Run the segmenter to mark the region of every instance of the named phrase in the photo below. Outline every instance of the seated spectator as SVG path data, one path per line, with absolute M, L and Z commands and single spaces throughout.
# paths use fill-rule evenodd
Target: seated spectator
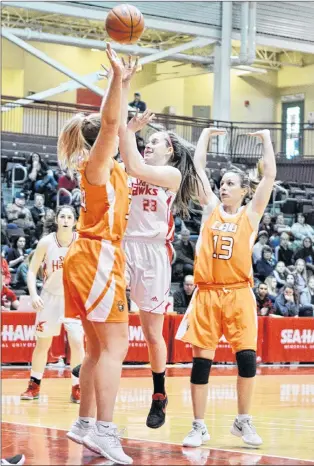
M 273 273 L 274 269 L 274 262 L 272 258 L 272 249 L 268 246 L 264 246 L 263 250 L 262 251 L 262 256 L 261 260 L 257 261 L 256 266 L 256 274 L 261 281 L 264 282 L 267 277 Z
M 15 195 L 14 203 L 11 203 L 7 205 L 6 211 L 8 223 L 13 223 L 22 229 L 26 232 L 35 229 L 35 225 L 30 211 L 26 206 L 25 208 L 26 197 L 24 192 L 20 192 Z
M 174 302 L 174 312 L 178 313 L 179 314 L 184 314 L 189 304 L 192 297 L 193 292 L 195 288 L 194 282 L 194 278 L 192 275 L 188 275 L 184 277 L 183 286 L 183 288 L 179 290 L 176 291 L 173 296 Z
M 300 296 L 300 308 L 299 315 L 303 317 L 314 317 L 314 276 L 312 276 L 311 278 L 310 276 L 308 283 L 308 287 L 304 289 Z
M 307 270 L 314 272 L 314 252 L 313 245 L 312 241 L 310 237 L 307 237 L 303 239 L 303 247 L 299 249 L 297 249 L 294 256 L 294 260 L 301 259 L 305 260 Z
M 253 263 L 256 264 L 262 257 L 262 251 L 264 247 L 267 243 L 269 238 L 267 232 L 263 230 L 260 230 L 258 234 L 258 240 L 253 247 L 252 255 L 253 259 Z
M 21 236 L 20 237 L 16 237 L 13 243 L 13 247 L 9 249 L 7 256 L 7 261 L 11 270 L 15 272 L 20 264 L 26 259 L 27 255 L 25 251 L 25 247 L 26 243 L 25 237 Z
M 285 285 L 292 287 L 295 289 L 296 289 L 296 284 L 295 275 L 292 273 L 288 273 L 286 277 L 286 281 Z
M 276 298 L 278 294 L 277 281 L 275 277 L 271 275 L 265 279 L 265 284 L 267 285 L 268 289 L 268 295 L 272 302 L 274 303 Z
M 268 288 L 266 284 L 261 282 L 258 286 L 258 288 L 254 290 L 256 299 L 257 307 L 257 315 L 260 316 L 269 316 L 267 315 L 272 314 L 276 311 L 275 310 L 273 306 L 273 303 L 268 294 Z
M 46 176 L 48 169 L 48 165 L 42 160 L 40 155 L 34 152 L 30 157 L 27 166 L 28 178 L 24 185 L 25 190 L 31 197 L 35 191 L 35 184 L 37 180 L 41 180 Z
M 32 251 L 28 256 L 24 262 L 20 264 L 17 270 L 15 279 L 14 288 L 17 289 L 26 291 L 27 293 L 29 292 L 28 287 L 27 280 L 27 276 L 29 268 L 29 265 L 31 261 L 35 251 Z M 43 273 L 42 266 L 39 270 L 36 282 L 38 290 L 39 291 L 42 287 L 43 277 Z
M 41 194 L 36 193 L 34 197 L 34 205 L 30 210 L 35 225 L 37 225 L 37 222 L 42 221 L 42 220 L 45 216 L 46 212 L 48 209 L 44 204 L 44 196 Z
M 259 226 L 259 231 L 261 231 L 262 230 L 267 232 L 270 238 L 275 232 L 274 229 L 274 225 L 273 225 L 271 216 L 269 213 L 265 213 Z
M 32 153 L 30 161 L 28 167 L 28 175 L 29 181 L 27 186 L 29 191 L 44 194 L 48 196 L 56 191 L 57 184 L 58 184 L 54 177 L 53 171 L 49 167 L 47 163 L 43 161 L 40 155 L 36 153 Z
M 276 261 L 278 262 L 282 261 L 287 267 L 291 265 L 292 265 L 293 251 L 290 249 L 289 244 L 289 237 L 288 233 L 284 232 L 280 234 L 280 244 L 275 249 L 275 253 Z
M 14 292 L 7 287 L 4 283 L 4 281 L 1 272 L 1 281 L 2 285 L 1 294 L 1 310 L 3 311 L 7 311 L 13 309 L 18 309 L 19 303 L 19 302 Z
M 281 289 L 286 283 L 286 268 L 284 262 L 280 261 L 281 262 L 278 262 L 273 273 L 274 276 L 276 280 L 278 289 Z
M 291 231 L 295 239 L 295 244 L 296 248 L 301 247 L 302 247 L 302 242 L 306 237 L 310 237 L 313 241 L 314 239 L 314 230 L 310 225 L 305 223 L 305 217 L 302 212 L 297 215 L 297 222 L 292 225 Z
M 306 269 L 305 262 L 303 259 L 299 259 L 296 261 L 295 268 L 295 286 L 299 293 L 303 293 L 301 292 L 307 287 L 308 283 L 308 278 Z
M 298 316 L 299 309 L 297 302 L 297 297 L 293 288 L 288 286 L 285 286 L 282 292 L 278 296 L 275 301 L 275 310 L 277 315 L 285 317 L 293 317 Z
M 289 226 L 285 224 L 284 215 L 281 213 L 279 213 L 276 218 L 276 221 L 274 227 L 275 232 L 280 236 L 282 232 L 290 233 L 291 229 L 290 226 Z
M 309 278 L 309 280 L 308 287 L 303 290 L 300 297 L 300 307 L 299 316 L 302 317 L 314 317 L 314 276 L 313 276 Z
M 9 266 L 5 258 L 1 256 L 1 267 L 2 279 L 5 285 L 9 285 L 11 281 L 11 274 L 9 268 Z
M 172 272 L 175 279 L 182 279 L 186 275 L 193 275 L 193 271 L 195 251 L 194 244 L 190 240 L 190 230 L 184 230 L 181 234 L 181 239 L 173 244 L 176 254 L 176 259 L 172 267 Z

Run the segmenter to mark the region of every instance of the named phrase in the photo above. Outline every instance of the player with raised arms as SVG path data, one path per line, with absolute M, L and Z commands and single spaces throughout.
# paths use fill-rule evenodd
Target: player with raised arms
M 184 216 L 188 215 L 188 206 L 190 199 L 197 198 L 199 181 L 190 151 L 173 132 L 167 131 L 154 132 L 149 138 L 142 158 L 137 148 L 135 134 L 155 117 L 148 110 L 141 115 L 135 115 L 127 125 L 127 102 L 129 86 L 129 81 L 124 84 L 123 89 L 120 137 L 120 152 L 128 174 L 132 179 L 132 199 L 128 223 L 124 240 L 124 248 L 127 260 L 127 280 L 129 284 L 131 298 L 139 308 L 141 324 L 148 347 L 154 387 L 151 408 L 147 418 L 146 425 L 151 428 L 158 428 L 164 424 L 166 407 L 168 401 L 165 388 L 165 372 L 167 357 L 167 349 L 163 336 L 164 314 L 167 308 L 171 281 L 172 242 L 174 234 L 174 223 L 171 211 L 173 202 L 176 206 L 178 214 Z M 136 66 L 129 57 L 128 66 L 131 70 Z
M 86 117 L 79 114 L 70 119 L 63 128 L 58 140 L 58 155 L 62 165 L 72 171 L 79 170 L 81 174 L 81 182 L 82 202 L 78 227 L 79 238 L 70 248 L 64 263 L 65 311 L 66 316 L 81 318 L 86 336 L 86 353 L 80 372 L 81 399 L 79 417 L 66 436 L 72 440 L 100 454 L 111 461 L 121 464 L 132 464 L 132 458 L 125 454 L 121 445 L 119 432 L 113 421 L 114 406 L 121 376 L 122 364 L 128 349 L 128 310 L 126 296 L 125 269 L 125 256 L 121 246 L 121 242 L 126 228 L 130 199 L 130 192 L 125 171 L 114 159 L 117 149 L 117 138 L 120 122 L 121 100 L 121 89 L 124 67 L 108 43 L 106 51 L 112 70 L 112 77 L 109 83 L 108 91 L 102 102 L 100 114 L 92 114 Z
M 32 357 L 32 364 L 31 375 L 27 390 L 21 394 L 21 400 L 33 400 L 39 398 L 41 382 L 46 364 L 49 349 L 51 346 L 53 337 L 59 335 L 62 323 L 66 330 L 71 351 L 71 363 L 73 367 L 82 362 L 84 355 L 84 348 L 82 323 L 74 319 L 65 318 L 63 278 L 63 271 L 64 259 L 70 246 L 76 240 L 77 234 L 73 231 L 76 221 L 74 208 L 66 205 L 57 209 L 56 216 L 57 231 L 49 234 L 40 239 L 30 263 L 27 279 L 29 291 L 32 301 L 33 308 L 37 311 L 36 318 L 36 345 Z M 80 403 L 80 390 L 78 378 L 72 375 L 72 385 L 71 402 Z M 45 277 L 42 291 L 39 296 L 36 284 L 37 273 L 42 265 Z
M 232 434 L 241 438 L 247 445 L 256 446 L 262 445 L 262 440 L 256 432 L 249 414 L 251 405 L 256 370 L 257 324 L 256 303 L 252 289 L 253 282 L 252 251 L 260 220 L 269 201 L 276 177 L 276 163 L 269 130 L 249 134 L 259 139 L 263 145 L 263 175 L 257 187 L 243 171 L 229 168 L 221 180 L 220 189 L 220 201 L 212 191 L 205 170 L 207 146 L 210 138 L 225 133 L 218 128 L 204 129 L 197 145 L 194 162 L 205 189 L 206 196 L 200 200 L 205 205 L 202 226 L 196 248 L 196 256 L 194 270 L 196 289 L 189 306 L 177 332 L 176 338 L 192 345 L 193 361 L 191 376 L 191 389 L 194 418 L 192 429 L 183 442 L 183 446 L 198 447 L 210 438 L 204 419 L 208 394 L 208 382 L 211 367 L 219 340 L 223 334 L 231 346 L 236 357 L 238 368 L 237 386 L 238 414 L 231 429 Z M 244 205 L 244 198 L 250 194 L 253 183 L 256 189 L 249 203 Z

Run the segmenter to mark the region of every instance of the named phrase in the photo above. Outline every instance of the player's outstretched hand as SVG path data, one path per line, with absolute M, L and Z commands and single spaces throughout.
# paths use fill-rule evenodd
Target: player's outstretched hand
M 129 55 L 127 61 L 125 61 L 123 57 L 121 59 L 123 64 L 124 70 L 123 68 L 122 83 L 125 85 L 129 85 L 132 78 L 136 72 L 138 65 L 138 57 L 136 57 L 134 61 L 131 55 Z
M 139 115 L 138 109 L 135 115 L 129 122 L 127 126 L 129 130 L 133 131 L 135 133 L 139 131 L 143 128 L 155 118 L 155 114 L 153 114 L 150 110 L 146 109 L 144 113 L 140 114 Z
M 39 295 L 37 295 L 33 298 L 32 299 L 32 306 L 35 311 L 40 311 L 44 306 L 43 300 L 41 299 Z
M 255 132 L 247 133 L 248 136 L 256 137 L 260 139 L 263 142 L 268 139 L 270 139 L 270 131 L 267 129 L 263 130 L 262 130 Z
M 122 62 L 116 53 L 111 47 L 110 43 L 107 43 L 106 53 L 108 58 L 111 65 L 112 71 L 116 76 L 122 76 L 123 74 L 124 67 Z

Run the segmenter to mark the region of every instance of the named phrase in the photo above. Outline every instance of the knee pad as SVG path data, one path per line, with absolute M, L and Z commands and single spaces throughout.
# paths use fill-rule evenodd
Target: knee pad
M 203 358 L 193 358 L 193 362 L 190 381 L 191 383 L 199 385 L 207 384 L 208 382 L 211 367 L 212 363 L 212 360 L 207 359 Z
M 252 350 L 244 350 L 236 353 L 236 357 L 238 368 L 238 375 L 244 378 L 250 378 L 255 377 L 256 373 L 256 352 Z

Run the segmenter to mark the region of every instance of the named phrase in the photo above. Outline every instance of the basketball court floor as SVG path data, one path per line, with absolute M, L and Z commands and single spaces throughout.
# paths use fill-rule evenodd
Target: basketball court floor
M 132 457 L 136 465 L 262 465 L 270 464 L 283 465 L 314 465 L 314 367 L 288 365 L 281 367 L 259 367 L 252 411 L 255 426 L 265 442 L 260 449 L 254 449 L 244 446 L 243 442 L 229 433 L 236 411 L 235 368 L 230 366 L 213 368 L 211 377 L 206 421 L 212 438 L 205 447 L 195 449 L 183 448 L 180 443 L 191 427 L 192 413 L 189 385 L 189 368 L 176 366 L 168 369 L 167 389 L 169 400 L 166 425 L 157 430 L 147 429 L 145 422 L 151 401 L 151 382 L 149 368 L 137 367 L 124 369 L 120 390 L 118 395 L 115 420 L 119 428 L 124 428 L 123 443 L 126 453 Z M 29 370 L 3 368 L 2 376 L 2 458 L 19 453 L 25 454 L 27 465 L 108 465 L 113 463 L 66 439 L 66 432 L 78 414 L 78 406 L 69 402 L 71 380 L 69 370 L 48 369 L 43 380 L 40 399 L 32 401 L 21 401 L 19 395 L 27 386 Z

